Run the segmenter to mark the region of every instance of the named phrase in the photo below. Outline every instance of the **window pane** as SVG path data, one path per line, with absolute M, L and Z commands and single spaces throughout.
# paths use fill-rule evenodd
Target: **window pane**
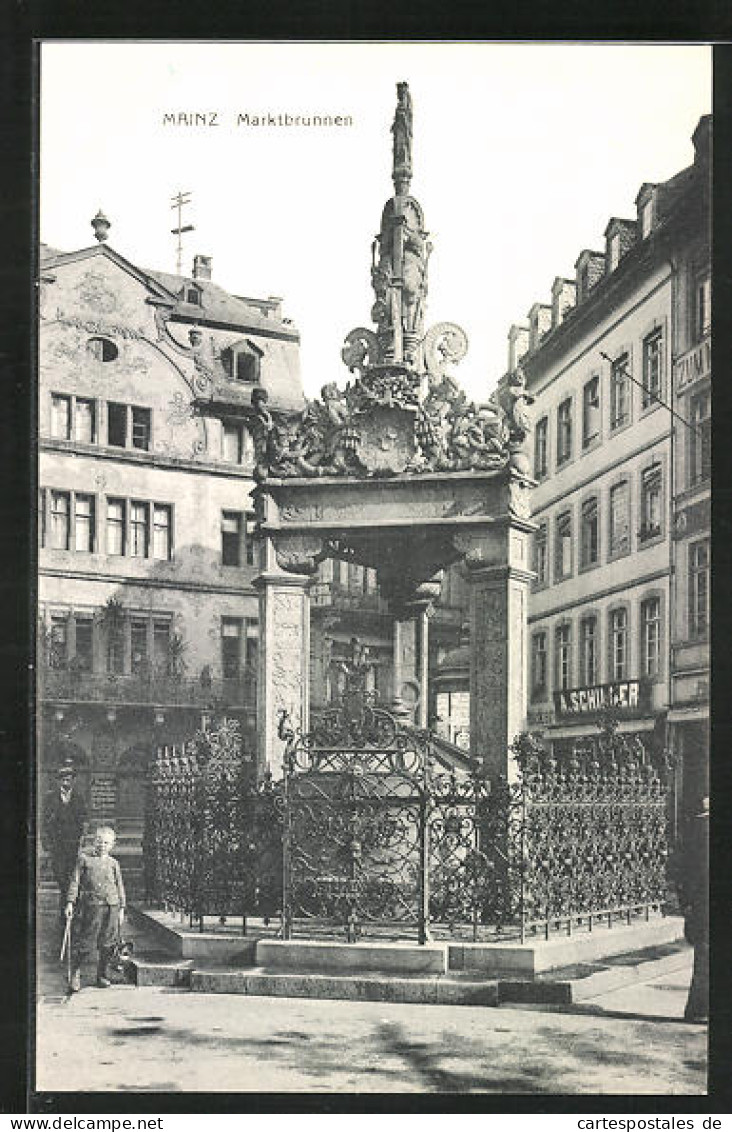
M 51 491 L 51 548 L 69 550 L 70 510 L 70 495 L 66 492 Z
M 107 552 L 111 555 L 123 555 L 125 551 L 124 538 L 124 501 L 116 499 L 109 499 L 107 503 Z
M 239 567 L 241 555 L 241 514 L 232 512 L 222 512 L 222 565 Z
M 151 421 L 151 412 L 149 409 L 134 407 L 132 409 L 132 446 L 137 449 L 149 451 L 150 443 Z
M 155 504 L 153 510 L 153 554 L 154 558 L 161 560 L 169 560 L 171 556 L 172 545 L 171 532 L 171 506 Z
M 582 565 L 587 566 L 597 563 L 599 556 L 599 528 L 597 499 L 592 499 L 585 502 L 582 509 Z
M 236 376 L 238 380 L 249 382 L 255 381 L 257 376 L 257 359 L 254 355 L 241 352 L 236 355 Z
M 127 406 L 122 404 L 109 402 L 107 406 L 107 434 L 108 444 L 112 446 L 124 447 L 126 445 L 127 429 Z
M 610 497 L 610 553 L 621 553 L 629 551 L 629 498 L 628 485 L 626 481 L 611 488 Z
M 645 339 L 643 345 L 643 387 L 642 402 L 644 407 L 657 402 L 661 392 L 662 335 L 659 329 Z
M 49 646 L 49 663 L 52 668 L 62 668 L 66 666 L 67 656 L 68 626 L 66 617 L 52 617 L 50 625 Z
M 644 675 L 649 676 L 658 675 L 660 670 L 660 598 L 651 598 L 641 604 L 642 650 L 642 670 Z
M 148 552 L 148 539 L 149 505 L 143 502 L 131 501 L 130 506 L 130 554 L 135 557 L 146 557 Z
M 572 447 L 572 430 L 571 407 L 571 400 L 567 399 L 559 405 L 557 412 L 557 463 L 559 464 L 569 459 L 571 455 Z
M 170 621 L 156 620 L 153 625 L 153 659 L 155 674 L 160 675 L 167 675 L 169 670 L 170 642 Z
M 77 494 L 75 498 L 75 549 L 80 552 L 92 552 L 94 548 L 94 496 Z
M 51 435 L 56 438 L 68 439 L 70 436 L 70 397 L 53 394 L 51 401 Z
M 92 443 L 95 438 L 95 403 L 91 400 L 77 399 L 75 405 L 75 415 L 74 428 L 76 441 L 84 443 Z
M 591 617 L 583 620 L 581 624 L 582 681 L 584 685 L 590 686 L 597 684 L 597 618 Z
M 541 478 L 547 474 L 548 466 L 548 420 L 545 416 L 537 423 L 535 431 L 535 478 Z
M 629 385 L 629 380 L 626 372 L 629 360 L 628 355 L 624 354 L 613 363 L 611 373 L 611 428 L 616 428 L 628 423 L 630 414 Z
M 224 678 L 237 678 L 240 672 L 241 658 L 241 622 L 238 620 L 225 618 L 222 622 L 222 669 Z
M 242 460 L 242 435 L 241 426 L 229 424 L 225 424 L 223 431 L 223 457 L 227 462 L 239 464 Z
M 709 478 L 711 474 L 711 399 L 709 391 L 691 398 L 690 463 L 691 483 L 695 484 Z
M 587 446 L 600 435 L 600 410 L 599 387 L 599 377 L 595 376 L 584 386 L 583 395 L 583 445 Z
M 611 636 L 612 676 L 613 680 L 621 680 L 626 678 L 627 672 L 627 612 L 624 608 L 611 612 Z
M 710 603 L 710 591 L 709 587 L 710 569 L 709 542 L 705 541 L 694 544 L 689 548 L 689 628 L 691 637 L 701 637 L 707 634 L 709 627 Z
M 255 521 L 254 516 L 248 514 L 246 520 L 245 553 L 247 566 L 256 566 L 256 544 Z
M 148 621 L 140 619 L 133 619 L 131 623 L 131 669 L 134 674 L 144 674 L 148 667 Z
M 77 667 L 82 671 L 91 671 L 93 666 L 93 621 L 89 618 L 81 618 L 77 616 L 75 621 L 76 657 Z

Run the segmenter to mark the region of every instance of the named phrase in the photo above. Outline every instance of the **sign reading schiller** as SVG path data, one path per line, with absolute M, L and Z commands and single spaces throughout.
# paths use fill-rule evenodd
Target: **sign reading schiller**
M 608 708 L 627 709 L 630 714 L 645 709 L 642 685 L 638 680 L 627 681 L 553 692 L 556 715 L 562 717 L 598 712 Z

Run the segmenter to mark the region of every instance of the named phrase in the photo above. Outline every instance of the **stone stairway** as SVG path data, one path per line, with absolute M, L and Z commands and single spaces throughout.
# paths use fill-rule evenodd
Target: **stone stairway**
M 148 912 L 133 914 L 135 923 L 145 923 L 147 939 L 155 942 L 147 950 L 136 948 L 133 964 L 137 985 L 175 987 L 201 993 L 456 1005 L 540 1004 L 562 1006 L 585 1003 L 612 990 L 643 983 L 687 965 L 689 948 L 683 941 L 680 924 L 671 918 L 655 923 L 657 940 L 651 940 L 649 930 L 615 929 L 607 932 L 605 949 L 620 948 L 615 954 L 595 955 L 581 961 L 525 973 L 503 973 L 486 969 L 496 965 L 495 954 L 486 956 L 484 947 L 471 951 L 469 945 L 431 944 L 419 949 L 416 945 L 367 943 L 351 944 L 299 940 L 283 944 L 254 923 L 248 936 L 189 931 L 172 917 Z M 639 947 L 621 946 L 634 938 Z M 508 964 L 517 967 L 515 954 Z M 483 970 L 470 964 L 483 963 Z

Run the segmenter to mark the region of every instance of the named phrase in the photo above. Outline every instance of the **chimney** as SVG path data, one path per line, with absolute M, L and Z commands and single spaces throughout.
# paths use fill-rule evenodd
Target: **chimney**
M 544 334 L 550 330 L 552 325 L 552 310 L 551 306 L 539 303 L 533 304 L 528 313 L 529 327 L 529 350 L 533 351 L 537 349 Z
M 712 136 L 712 115 L 704 115 L 700 119 L 692 136 L 692 140 L 695 148 L 695 164 L 700 164 L 709 165 L 710 159 Z
M 199 254 L 194 256 L 193 267 L 193 278 L 197 280 L 210 280 L 212 273 L 212 257 Z
M 508 335 L 508 373 L 514 373 L 520 360 L 527 353 L 529 346 L 529 327 L 514 324 L 510 328 Z
M 605 271 L 605 253 L 584 249 L 580 254 L 575 264 L 576 274 L 577 304 L 586 300 L 590 291 L 603 276 Z
M 563 322 L 566 312 L 575 305 L 577 288 L 575 280 L 560 277 L 556 277 L 552 286 L 552 315 L 551 324 L 553 328 L 559 325 Z

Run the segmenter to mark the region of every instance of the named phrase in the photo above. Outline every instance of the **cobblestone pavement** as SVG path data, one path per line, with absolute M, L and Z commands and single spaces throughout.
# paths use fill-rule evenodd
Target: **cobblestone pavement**
M 102 990 L 90 985 L 69 999 L 58 957 L 45 950 L 38 967 L 37 1086 L 38 1091 L 282 1092 L 344 1093 L 657 1094 L 701 1095 L 706 1090 L 706 1027 L 687 1025 L 681 1020 L 690 973 L 688 967 L 648 983 L 617 991 L 573 1008 L 453 1007 L 194 994 L 189 991 L 121 985 Z

